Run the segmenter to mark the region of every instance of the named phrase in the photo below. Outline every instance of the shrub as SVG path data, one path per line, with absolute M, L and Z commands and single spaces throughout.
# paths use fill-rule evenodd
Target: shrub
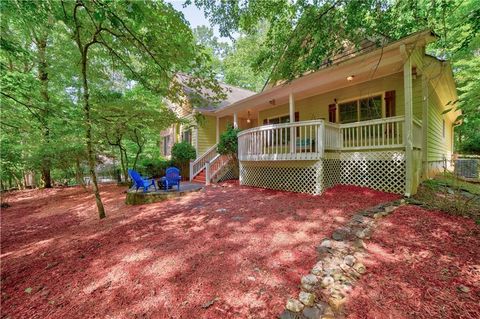
M 229 124 L 226 130 L 226 131 L 221 134 L 217 149 L 219 154 L 226 155 L 230 155 L 234 157 L 235 158 L 237 157 L 238 147 L 238 140 L 237 136 L 239 132 L 239 129 L 234 128 L 233 126 Z
M 137 164 L 137 168 L 140 173 L 145 176 L 150 177 L 157 177 L 164 176 L 165 174 L 165 170 L 170 166 L 172 166 L 172 162 L 173 161 L 159 158 L 152 159 L 150 158 L 146 158 L 142 160 Z
M 196 158 L 196 151 L 194 147 L 190 144 L 187 142 L 179 142 L 181 143 L 176 143 L 173 145 L 171 153 L 172 153 L 172 158 L 175 163 L 180 163 L 182 164 L 187 163 L 191 160 Z

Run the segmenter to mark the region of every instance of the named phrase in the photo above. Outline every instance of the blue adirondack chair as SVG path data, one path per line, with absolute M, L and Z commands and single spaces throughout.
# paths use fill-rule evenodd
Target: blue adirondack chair
M 167 190 L 172 187 L 176 185 L 178 190 L 180 190 L 180 184 L 181 178 L 179 169 L 175 167 L 171 167 L 167 168 L 165 177 L 163 177 L 161 181 L 163 185 L 165 190 Z
M 139 188 L 143 188 L 143 192 L 147 192 L 149 188 L 153 185 L 155 189 L 155 191 L 157 190 L 154 179 L 151 179 L 143 178 L 139 173 L 132 169 L 129 169 L 128 172 L 130 176 L 134 182 L 136 187 L 137 192 Z

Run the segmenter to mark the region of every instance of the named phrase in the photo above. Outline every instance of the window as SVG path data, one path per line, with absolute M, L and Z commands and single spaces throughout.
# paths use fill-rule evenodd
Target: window
M 329 122 L 334 123 L 336 123 L 336 104 L 330 104 L 329 107 Z
M 358 101 L 352 101 L 345 103 L 339 104 L 340 119 L 340 123 L 349 123 L 358 121 Z
M 359 101 L 360 105 L 360 121 L 370 120 L 375 119 L 381 118 L 382 116 L 382 109 L 381 96 L 374 96 L 376 97 L 365 98 L 367 99 L 362 99 Z
M 272 118 L 268 119 L 268 124 L 273 124 L 288 123 L 290 122 L 290 118 L 289 115 L 288 115 L 280 117 L 274 118 Z
M 340 123 L 350 123 L 359 121 L 363 121 L 381 118 L 382 116 L 382 96 L 378 95 L 379 96 L 375 96 L 357 100 L 347 102 L 339 104 L 339 109 Z
M 170 154 L 170 135 L 163 137 L 163 155 L 165 156 L 169 156 Z
M 192 141 L 192 137 L 191 130 L 187 130 L 182 132 L 182 142 L 188 142 L 190 145 Z

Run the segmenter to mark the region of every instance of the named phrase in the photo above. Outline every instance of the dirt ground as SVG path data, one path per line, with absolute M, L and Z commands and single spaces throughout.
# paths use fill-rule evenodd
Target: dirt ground
M 315 246 L 358 210 L 398 198 L 398 196 L 358 187 L 341 186 L 330 189 L 321 196 L 313 196 L 238 186 L 232 182 L 212 187 L 176 200 L 139 206 L 124 205 L 125 188 L 105 184 L 101 189 L 108 216 L 105 220 L 98 221 L 92 195 L 79 188 L 22 191 L 9 194 L 7 201 L 12 206 L 1 211 L 1 248 L 2 318 L 275 318 L 283 309 L 287 298 L 298 295 L 300 277 L 308 272 L 316 261 Z
M 480 318 L 480 228 L 472 219 L 451 215 L 438 211 L 429 211 L 416 206 L 403 206 L 381 221 L 372 236 L 371 240 L 367 241 L 370 257 L 364 261 L 368 271 L 356 285 L 347 308 L 349 319 L 364 318 L 429 318 Z

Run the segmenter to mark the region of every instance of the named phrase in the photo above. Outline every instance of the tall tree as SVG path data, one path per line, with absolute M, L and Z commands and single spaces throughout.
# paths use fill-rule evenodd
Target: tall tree
M 103 219 L 106 215 L 99 191 L 95 169 L 95 152 L 92 131 L 93 127 L 91 110 L 89 69 L 93 52 L 96 59 L 105 54 L 121 66 L 128 76 L 149 88 L 167 96 L 174 96 L 178 86 L 168 84 L 178 71 L 188 71 L 193 74 L 197 73 L 201 74 L 203 79 L 207 75 L 201 67 L 202 60 L 196 53 L 192 34 L 181 15 L 169 5 L 159 2 L 147 2 L 143 3 L 126 1 L 118 2 L 104 2 L 93 0 L 78 0 L 74 3 L 61 1 L 61 18 L 69 30 L 77 46 L 81 69 L 79 75 L 82 81 L 82 97 L 84 114 L 85 136 L 88 161 L 99 217 Z M 209 86 L 217 88 L 212 75 L 209 82 L 196 82 L 192 87 Z M 199 79 L 192 75 L 191 79 Z

